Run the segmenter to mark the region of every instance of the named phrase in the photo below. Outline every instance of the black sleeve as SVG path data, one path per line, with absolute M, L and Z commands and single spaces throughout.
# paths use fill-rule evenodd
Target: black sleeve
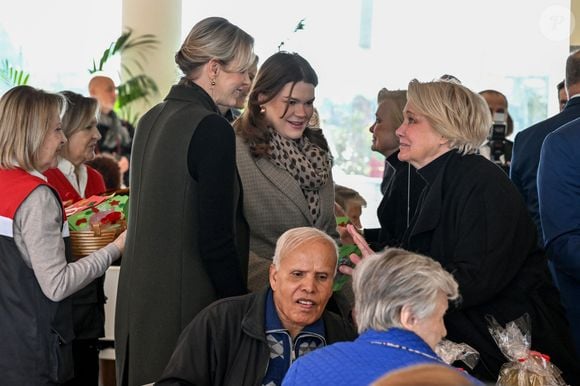
M 208 307 L 195 317 L 179 336 L 175 349 L 160 378 L 155 384 L 155 386 L 197 386 L 213 384 L 212 369 L 214 365 L 216 355 L 214 349 L 216 343 L 211 341 L 214 337 L 212 330 L 212 324 L 210 316 L 210 308 Z
M 235 151 L 235 137 L 232 127 L 221 117 L 217 115 L 210 115 L 202 120 L 196 130 L 189 148 L 188 158 L 190 173 L 198 182 L 199 208 L 199 236 L 201 257 L 207 272 L 219 297 L 228 297 L 246 293 L 246 286 L 243 281 L 241 267 L 236 248 L 235 227 L 234 185 L 236 176 Z

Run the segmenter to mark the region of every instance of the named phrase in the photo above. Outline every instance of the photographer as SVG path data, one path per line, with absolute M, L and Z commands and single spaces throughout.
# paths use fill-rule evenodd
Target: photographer
M 486 101 L 492 116 L 493 123 L 488 136 L 488 139 L 480 149 L 480 154 L 489 159 L 498 165 L 508 174 L 511 161 L 513 142 L 506 138 L 513 133 L 513 121 L 509 115 L 507 98 L 497 90 L 483 90 L 479 93 Z

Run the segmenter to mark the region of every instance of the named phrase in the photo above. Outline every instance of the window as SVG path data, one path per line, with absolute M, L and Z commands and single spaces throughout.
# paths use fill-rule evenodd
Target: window
M 377 227 L 376 208 L 381 197 L 379 187 L 384 157 L 370 151 L 371 138 L 368 128 L 374 119 L 377 92 L 381 88 L 404 89 L 411 78 L 427 81 L 445 74 L 454 75 L 476 92 L 486 89 L 496 89 L 506 94 L 514 120 L 516 132 L 558 111 L 555 85 L 564 78 L 565 60 L 569 50 L 570 0 L 557 0 L 552 2 L 519 0 L 511 1 L 496 0 L 480 1 L 441 0 L 436 2 L 421 0 L 398 1 L 364 0 L 337 2 L 295 0 L 291 3 L 265 2 L 260 0 L 203 2 L 183 0 L 183 36 L 201 18 L 214 15 L 224 16 L 254 36 L 257 53 L 262 61 L 277 50 L 281 42 L 284 50 L 298 52 L 309 60 L 319 75 L 316 104 L 321 114 L 323 129 L 333 148 L 335 160 L 334 178 L 336 182 L 357 189 L 370 203 L 362 215 L 363 226 Z M 294 27 L 304 18 L 304 29 L 294 32 Z
M 7 59 L 12 66 L 30 74 L 29 85 L 51 91 L 70 90 L 84 94 L 88 93 L 87 87 L 90 76 L 88 70 L 92 65 L 92 61 L 100 58 L 103 52 L 121 33 L 121 2 L 114 0 L 84 1 L 74 0 L 45 1 L 20 0 L 4 4 L 0 13 L 0 61 Z M 115 79 L 119 66 L 119 59 L 107 63 L 107 71 Z M 0 94 L 9 88 L 0 81 Z

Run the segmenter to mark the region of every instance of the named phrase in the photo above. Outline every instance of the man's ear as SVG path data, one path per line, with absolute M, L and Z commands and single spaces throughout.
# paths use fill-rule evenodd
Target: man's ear
M 271 264 L 269 268 L 269 278 L 270 286 L 274 292 L 276 289 L 277 283 L 278 277 L 277 279 L 277 274 L 278 272 L 274 264 Z
M 414 331 L 415 323 L 416 325 L 417 320 L 413 313 L 411 309 L 408 305 L 404 305 L 401 310 L 400 315 L 400 320 L 402 327 L 408 330 Z

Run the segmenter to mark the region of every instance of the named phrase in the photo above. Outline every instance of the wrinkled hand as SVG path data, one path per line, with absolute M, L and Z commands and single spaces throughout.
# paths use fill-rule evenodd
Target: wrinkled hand
M 113 245 L 114 243 L 120 250 L 122 255 L 124 253 L 126 237 L 127 230 L 125 230 L 113 241 Z
M 352 262 L 356 265 L 366 257 L 374 253 L 364 238 L 352 224 L 347 224 L 346 228 L 353 241 L 357 246 L 361 252 L 362 258 L 355 254 L 351 254 L 349 257 Z M 340 272 L 347 275 L 352 276 L 353 268 L 346 265 L 342 265 L 338 268 Z

